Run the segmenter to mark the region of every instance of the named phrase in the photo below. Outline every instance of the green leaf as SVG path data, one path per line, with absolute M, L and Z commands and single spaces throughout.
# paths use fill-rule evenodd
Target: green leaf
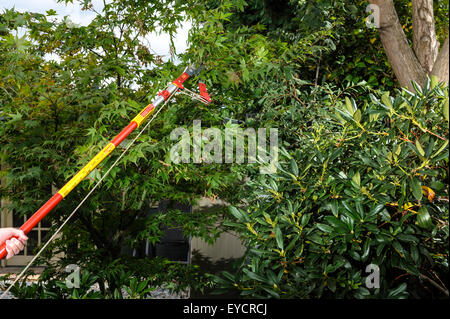
M 435 158 L 438 155 L 445 149 L 449 142 L 449 140 L 446 140 L 436 153 L 431 156 L 431 158 Z
M 270 283 L 271 285 L 276 284 L 280 283 L 279 282 L 278 278 L 274 272 L 272 270 L 268 269 L 266 273 L 270 281 Z
M 336 292 L 336 280 L 333 278 L 328 278 L 327 282 L 327 286 L 333 293 Z
M 360 174 L 358 170 L 353 176 L 352 179 L 359 187 L 361 182 L 360 178 Z
M 423 92 L 421 87 L 416 81 L 412 81 L 411 83 L 413 87 L 417 94 L 423 96 Z
M 339 204 L 337 200 L 338 199 L 333 199 L 331 202 L 331 210 L 334 216 L 337 217 L 338 217 L 339 209 Z
M 410 188 L 415 199 L 417 200 L 421 200 L 422 198 L 422 193 L 421 182 L 415 177 L 413 177 L 409 184 L 410 184 Z
M 341 111 L 337 109 L 335 109 L 335 113 L 334 111 L 336 117 L 339 121 L 339 122 L 343 124 L 347 122 L 347 120 L 346 120 L 342 117 L 340 113 Z
M 337 218 L 333 216 L 328 216 L 324 219 L 334 227 L 334 229 L 326 228 L 324 229 L 330 229 L 330 231 L 328 232 L 346 233 L 350 230 L 347 224 Z M 327 225 L 322 225 L 325 226 L 330 227 Z M 323 224 L 318 224 L 318 226 L 321 225 Z
M 244 267 L 243 271 L 248 277 L 254 280 L 262 282 L 266 282 L 267 281 L 266 278 L 263 277 L 245 268 Z
M 350 206 L 348 202 L 344 201 L 341 202 L 345 209 L 346 210 L 342 210 L 342 214 L 348 217 L 352 220 L 356 222 L 358 222 L 360 221 L 360 217 L 356 211 Z
M 419 261 L 419 253 L 417 248 L 416 245 L 411 245 L 410 248 L 411 252 L 410 253 L 412 258 L 415 263 L 418 263 Z
M 263 285 L 262 289 L 269 293 L 271 295 L 275 298 L 279 299 L 280 297 L 280 295 L 275 291 L 274 290 L 267 287 L 264 287 Z
M 359 261 L 361 260 L 361 258 L 360 254 L 353 249 L 353 247 L 349 250 L 348 254 L 349 252 L 349 254 L 354 260 Z
M 293 159 L 291 159 L 290 164 L 291 168 L 291 172 L 296 176 L 298 176 L 299 170 L 298 172 L 298 167 L 296 161 Z
M 237 219 L 241 221 L 246 221 L 246 219 L 243 213 L 238 209 L 233 206 L 229 206 L 229 210 L 233 216 Z
M 385 204 L 379 204 L 373 208 L 370 212 L 369 214 L 368 212 L 368 216 L 376 216 L 385 206 Z
M 364 209 L 361 202 L 359 201 L 355 203 L 355 207 L 358 214 L 361 219 L 364 219 L 365 215 Z
M 366 261 L 369 255 L 370 249 L 370 239 L 366 239 L 363 246 L 363 253 L 361 257 L 362 262 L 363 261 Z
M 439 80 L 437 76 L 433 75 L 431 75 L 431 87 L 429 88 L 433 89 L 439 84 Z
M 443 106 L 443 113 L 444 117 L 448 122 L 449 120 L 449 100 L 448 98 L 444 101 Z
M 421 227 L 425 228 L 429 228 L 432 227 L 432 220 L 427 208 L 425 207 L 427 206 L 423 206 L 419 209 L 417 217 L 417 224 Z
M 390 99 L 389 94 L 389 92 L 386 92 L 382 95 L 381 100 L 385 106 L 387 106 L 393 113 L 393 106 Z
M 419 141 L 420 140 L 416 140 L 415 144 L 419 153 L 421 156 L 425 156 L 425 152 Z
M 227 271 L 223 271 L 222 274 L 225 278 L 229 280 L 229 281 L 234 283 L 235 282 L 235 278 L 234 275 L 233 275 Z
M 303 227 L 307 225 L 311 217 L 311 214 L 304 214 L 301 219 L 301 224 Z
M 420 240 L 416 237 L 412 235 L 406 234 L 400 234 L 396 236 L 397 238 L 398 239 L 405 242 L 416 243 Z
M 425 157 L 429 158 L 434 148 L 435 144 L 435 139 L 431 139 L 431 141 L 429 142 L 425 152 Z
M 145 291 L 143 290 L 147 287 L 148 283 L 148 280 L 143 280 L 145 281 L 141 281 L 138 285 L 137 290 L 139 292 Z
M 274 181 L 276 180 L 270 179 L 269 182 L 272 189 L 277 192 L 278 190 L 278 186 L 276 182 Z
M 294 211 L 294 207 L 293 209 L 292 202 L 289 200 L 287 200 L 287 208 L 289 213 L 293 213 Z
M 402 299 L 407 297 L 408 295 L 407 291 L 406 293 L 407 285 L 406 283 L 402 283 L 396 288 L 389 291 L 388 298 L 395 298 Z
M 57 12 L 55 10 L 51 9 L 46 11 L 47 16 L 53 16 L 57 15 Z
M 393 248 L 399 253 L 402 258 L 405 258 L 405 252 L 403 248 L 399 242 L 395 240 L 392 243 Z
M 353 117 L 355 121 L 359 123 L 360 122 L 362 117 L 361 112 L 359 109 L 354 113 Z
M 333 228 L 330 226 L 323 224 L 317 224 L 316 226 L 322 231 L 326 233 L 331 233 L 333 232 Z
M 345 106 L 348 112 L 352 115 L 356 112 L 355 111 L 352 104 L 351 100 L 347 97 L 345 97 Z
M 275 228 L 275 236 L 278 248 L 280 248 L 282 251 L 284 248 L 283 235 L 279 227 L 277 225 Z

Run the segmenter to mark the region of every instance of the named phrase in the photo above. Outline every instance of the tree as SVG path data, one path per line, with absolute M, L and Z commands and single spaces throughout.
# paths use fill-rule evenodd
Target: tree
M 428 76 L 436 76 L 438 80 L 447 83 L 449 82 L 449 40 L 448 35 L 439 51 L 440 45 L 436 36 L 433 0 L 412 0 L 412 7 L 413 31 L 413 46 L 411 47 L 404 32 L 395 7 L 393 0 L 370 0 L 371 4 L 378 6 L 379 10 L 379 34 L 389 61 L 401 86 L 414 90 L 411 82 L 414 81 L 423 86 Z
M 0 96 L 4 120 L 0 128 L 0 156 L 8 168 L 0 173 L 5 182 L 0 187 L 0 197 L 10 200 L 9 208 L 18 214 L 31 216 L 51 195 L 52 188 L 59 189 L 123 127 L 168 83 L 183 70 L 186 64 L 178 66 L 171 61 L 161 64 L 155 55 L 150 53 L 148 34 L 157 31 L 173 33 L 188 7 L 186 2 L 172 1 L 166 3 L 130 0 L 107 3 L 88 26 L 80 26 L 54 18 L 55 12 L 50 10 L 45 14 L 8 10 L 0 16 Z M 196 281 L 184 277 L 180 284 L 200 282 L 190 266 L 172 265 L 157 259 L 150 268 L 147 260 L 134 260 L 121 251 L 127 245 L 134 247 L 139 241 L 148 240 L 156 243 L 163 235 L 161 226 L 183 225 L 186 233 L 212 241 L 220 231 L 214 224 L 221 212 L 202 212 L 186 215 L 174 210 L 154 216 L 148 216 L 148 206 L 163 200 L 172 200 L 195 205 L 196 198 L 204 196 L 227 198 L 227 193 L 234 195 L 232 185 L 239 176 L 239 170 L 232 171 L 226 166 L 188 163 L 175 166 L 170 163 L 170 150 L 174 143 L 169 136 L 173 129 L 180 126 L 192 127 L 192 120 L 201 117 L 205 123 L 215 118 L 213 109 L 199 109 L 197 104 L 187 97 L 181 96 L 173 99 L 152 123 L 152 130 L 146 130 L 64 229 L 60 237 L 49 246 L 38 263 L 50 264 L 41 280 L 50 280 L 47 288 L 60 297 L 65 297 L 50 282 L 59 276 L 64 277 L 65 265 L 75 264 L 94 275 L 103 296 L 121 296 L 120 287 L 129 283 L 131 276 L 172 280 L 177 276 L 173 272 L 170 277 L 168 268 L 175 267 L 181 276 L 191 274 Z M 53 232 L 76 206 L 123 150 L 123 144 L 45 218 L 53 223 Z M 21 38 L 14 36 L 18 28 L 24 28 L 26 35 Z M 95 10 L 89 1 L 80 1 L 86 10 Z M 61 251 L 66 255 L 55 262 L 51 258 Z M 59 58 L 51 60 L 44 58 L 47 53 Z M 196 79 L 190 79 L 189 85 L 195 85 Z M 148 285 L 157 284 L 151 279 Z

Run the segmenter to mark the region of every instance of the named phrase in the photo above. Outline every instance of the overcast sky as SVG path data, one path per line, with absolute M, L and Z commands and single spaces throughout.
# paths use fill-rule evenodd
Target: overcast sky
M 82 11 L 80 6 L 76 0 L 73 4 L 56 3 L 56 0 L 0 0 L 0 11 L 3 12 L 5 8 L 9 9 L 15 7 L 16 10 L 21 11 L 27 11 L 43 13 L 51 9 L 55 10 L 60 17 L 69 16 L 72 22 L 85 26 L 89 24 L 95 16 L 95 13 L 91 12 Z M 145 45 L 151 45 L 151 49 L 157 54 L 164 56 L 164 60 L 166 61 L 170 55 L 169 38 L 167 34 L 163 34 L 159 35 L 155 34 L 150 34 L 148 37 L 149 42 Z M 186 42 L 190 24 L 186 22 L 181 29 L 180 27 L 174 40 L 177 53 L 182 53 L 186 48 Z M 103 0 L 93 0 L 92 2 L 96 11 L 100 12 L 103 7 Z M 108 0 L 107 3 L 112 2 Z

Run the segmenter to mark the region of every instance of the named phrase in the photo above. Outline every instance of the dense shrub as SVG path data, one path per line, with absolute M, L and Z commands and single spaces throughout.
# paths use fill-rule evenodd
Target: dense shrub
M 78 275 L 74 274 L 75 267 L 68 268 L 57 265 L 47 267 L 40 276 L 38 281 L 30 282 L 29 275 L 33 275 L 33 272 L 29 272 L 15 285 L 11 288 L 11 292 L 16 298 L 37 299 L 85 299 L 89 298 L 102 299 L 120 299 L 124 298 L 141 299 L 150 299 L 154 290 L 162 287 L 176 293 L 182 292 L 190 288 L 201 291 L 210 284 L 206 276 L 202 274 L 198 266 L 186 265 L 160 258 L 137 259 L 130 257 L 123 257 L 108 264 L 85 264 L 78 267 Z M 8 275 L 0 278 L 4 280 L 11 279 Z M 0 287 L 5 288 L 9 285 L 0 283 Z
M 444 296 L 448 278 L 448 90 L 428 81 L 426 86 L 416 94 L 403 90 L 390 97 L 388 93 L 374 95 L 370 94 L 371 101 L 360 106 L 351 98 L 324 107 L 316 119 L 304 118 L 305 122 L 312 121 L 310 127 L 298 130 L 296 147 L 281 152 L 277 173 L 250 179 L 246 186 L 248 204 L 239 208 L 231 207 L 230 211 L 235 218 L 226 225 L 239 232 L 248 245 L 248 250 L 243 261 L 234 274 L 226 272 L 216 279 L 222 289 L 235 287 L 241 290 L 241 295 L 252 297 L 301 298 L 331 297 L 342 298 L 396 298 L 432 296 Z M 372 272 L 365 272 L 368 264 L 376 264 L 380 270 L 380 288 L 367 289 L 364 279 Z

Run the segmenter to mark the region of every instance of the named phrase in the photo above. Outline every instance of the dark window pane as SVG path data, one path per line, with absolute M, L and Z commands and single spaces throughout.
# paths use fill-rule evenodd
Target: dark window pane
M 33 230 L 29 232 L 27 236 L 28 236 L 27 247 L 27 255 L 33 255 L 34 249 L 37 247 L 38 243 L 38 231 L 34 230 Z
M 181 241 L 185 241 L 189 240 L 184 236 L 183 237 L 183 232 L 181 228 L 170 228 L 165 230 L 163 238 L 162 237 L 161 242 L 166 242 Z
M 45 218 L 39 223 L 41 223 L 41 227 L 47 228 L 51 227 L 51 223 L 49 222 L 49 218 Z
M 180 243 L 172 242 L 170 243 L 156 244 L 156 256 L 160 257 L 164 257 L 172 261 L 181 261 L 186 262 L 188 261 L 189 251 L 189 244 L 187 243 Z
M 41 233 L 41 244 L 46 242 L 49 239 L 50 235 L 48 231 L 46 231 L 42 230 Z
M 13 216 L 13 227 L 19 228 L 20 227 L 24 224 L 24 219 L 23 215 L 19 214 L 14 211 L 12 212 Z

